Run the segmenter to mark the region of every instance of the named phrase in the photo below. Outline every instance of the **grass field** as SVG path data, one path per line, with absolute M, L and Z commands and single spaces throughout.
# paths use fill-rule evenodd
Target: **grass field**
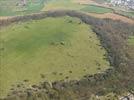
M 125 12 L 121 11 L 120 14 L 130 17 L 134 18 L 134 12 Z
M 107 8 L 94 5 L 87 5 L 81 4 L 74 2 L 76 0 L 29 0 L 27 1 L 27 5 L 25 6 L 21 6 L 17 5 L 21 2 L 18 0 L 0 0 L 0 16 L 10 16 L 19 15 L 23 15 L 31 13 L 35 13 L 41 11 L 55 10 L 60 9 L 78 10 L 91 13 L 97 13 L 101 14 L 104 13 L 108 13 L 113 12 L 112 9 Z
M 102 72 L 109 67 L 109 62 L 105 60 L 105 56 L 106 52 L 101 46 L 100 42 L 95 33 L 92 32 L 89 25 L 82 23 L 78 18 L 65 17 L 53 18 L 48 18 L 36 21 L 31 21 L 23 23 L 14 24 L 3 28 L 0 32 L 1 37 L 0 42 L 0 57 L 1 61 L 0 80 L 1 83 L 0 88 L 0 92 L 1 96 L 6 95 L 9 90 L 13 84 L 16 84 L 25 80 L 29 80 L 30 85 L 31 84 L 40 82 L 42 80 L 46 80 L 51 81 L 65 79 L 80 79 L 83 75 L 90 74 L 94 74 L 98 72 Z
M 47 0 L 27 0 L 27 2 L 26 6 L 23 6 L 19 5 L 21 0 L 0 0 L 0 16 L 7 16 L 22 15 L 27 14 L 40 11 L 44 6 L 45 2 L 47 2 Z
M 62 9 L 67 9 L 76 10 L 80 10 L 85 12 L 94 13 L 100 13 L 98 14 L 104 13 L 108 13 L 113 12 L 112 9 L 102 7 L 94 5 L 84 5 L 72 2 L 74 1 L 72 0 L 53 0 L 50 2 L 46 3 L 46 4 L 42 10 L 45 11 L 49 10 Z
M 72 2 L 74 1 L 72 0 L 51 0 L 51 1 L 46 3 L 46 4 L 42 10 L 44 11 L 51 10 L 61 9 L 65 9 L 78 10 L 82 9 L 82 8 L 86 6 L 82 5 Z
M 129 45 L 134 45 L 134 36 L 130 36 L 132 37 L 129 37 L 128 42 Z
M 85 7 L 80 10 L 83 11 L 91 13 L 99 13 L 97 14 L 109 13 L 113 12 L 113 10 L 108 8 L 98 6 L 94 5 L 89 5 Z
M 74 0 L 27 0 L 27 2 L 26 6 L 22 6 L 18 5 L 20 2 L 20 0 L 0 0 L 0 16 L 7 16 L 22 15 L 32 13 L 38 12 L 42 10 L 43 11 L 51 10 L 60 9 L 67 9 L 78 10 L 84 7 L 84 5 L 76 4 L 72 1 Z

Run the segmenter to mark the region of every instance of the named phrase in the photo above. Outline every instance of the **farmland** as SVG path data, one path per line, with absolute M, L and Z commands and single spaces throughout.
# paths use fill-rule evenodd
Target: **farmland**
M 11 0 L 13 1 L 5 0 L 0 0 L 0 16 L 9 16 L 22 15 L 26 14 L 35 13 L 41 11 L 55 10 L 58 9 L 64 9 L 79 10 L 92 13 L 103 13 L 112 12 L 112 10 L 108 8 L 101 7 L 93 5 L 85 5 L 73 2 L 75 1 L 73 0 L 49 0 L 51 1 L 45 0 L 28 0 L 26 6 L 19 6 L 19 3 L 21 3 L 17 0 Z
M 20 6 L 19 3 L 20 5 L 20 0 L 0 0 L 0 16 L 7 16 L 22 15 L 32 13 L 40 11 L 44 6 L 44 3 L 47 1 L 45 0 L 28 0 L 26 6 Z
M 52 1 L 47 3 L 45 7 L 44 5 L 44 9 L 43 7 L 42 11 L 45 10 L 45 11 L 49 10 L 64 9 L 78 10 L 91 13 L 108 13 L 113 12 L 112 9 L 98 6 L 97 5 L 93 5 L 85 4 L 87 5 L 73 2 L 73 0 L 58 0 L 60 2 L 57 2 L 57 0 L 53 0 Z
M 81 5 L 77 3 L 73 2 L 73 0 L 53 0 L 49 2 L 47 2 L 47 3 L 42 10 L 42 11 L 55 10 L 59 9 L 57 10 L 62 9 L 66 9 L 75 10 L 79 10 L 85 7 L 85 5 Z
M 133 11 L 129 12 L 119 11 L 117 13 L 124 16 L 131 18 L 134 18 L 134 12 Z
M 79 80 L 82 77 L 87 74 L 94 74 L 100 72 L 102 72 L 108 68 L 109 68 L 109 62 L 105 60 L 106 51 L 102 47 L 98 38 L 95 33 L 93 33 L 89 26 L 80 21 L 79 19 L 65 16 L 67 17 L 52 18 L 48 18 L 40 20 L 34 21 L 30 21 L 23 23 L 14 24 L 4 28 L 0 31 L 1 39 L 1 52 L 0 50 L 2 60 L 0 74 L 0 80 L 2 85 L 0 88 L 0 93 L 3 97 L 8 92 L 12 85 L 22 82 L 24 80 L 28 80 L 30 84 L 37 83 L 42 80 L 52 81 L 64 79 L 70 80 L 75 79 Z
M 80 9 L 83 11 L 91 13 L 100 13 L 100 14 L 113 12 L 111 9 L 107 8 L 94 5 L 90 5 L 86 6 L 87 7 Z

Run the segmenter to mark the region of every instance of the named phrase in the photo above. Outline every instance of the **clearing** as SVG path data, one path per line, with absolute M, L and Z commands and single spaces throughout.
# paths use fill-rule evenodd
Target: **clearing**
M 103 72 L 105 70 L 110 67 L 109 63 L 105 58 L 106 53 L 105 49 L 101 46 L 100 41 L 96 35 L 91 29 L 90 26 L 82 22 L 79 19 L 66 16 L 65 17 L 51 18 L 52 17 L 39 20 L 30 21 L 22 23 L 14 24 L 7 27 L 3 27 L 0 31 L 1 38 L 0 41 L 0 57 L 1 61 L 0 80 L 1 84 L 0 91 L 1 97 L 7 94 L 12 86 L 12 85 L 23 82 L 23 80 L 28 80 L 30 84 L 36 84 L 43 80 L 52 81 L 64 79 L 68 80 L 77 79 L 79 80 L 82 77 L 87 74 L 94 74 L 99 72 Z

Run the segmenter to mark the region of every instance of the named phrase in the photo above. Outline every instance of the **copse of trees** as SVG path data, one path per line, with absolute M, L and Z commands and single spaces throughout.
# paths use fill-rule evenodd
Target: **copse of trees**
M 102 95 L 103 95 L 110 92 L 118 93 L 119 94 L 124 91 L 134 91 L 134 72 L 133 74 L 134 66 L 134 58 L 129 52 L 131 49 L 133 52 L 134 48 L 131 46 L 127 45 L 127 40 L 129 36 L 134 35 L 134 25 L 121 22 L 122 21 L 116 21 L 109 19 L 100 19 L 92 17 L 83 13 L 74 11 L 66 10 L 58 11 L 52 11 L 35 14 L 31 15 L 14 17 L 6 20 L 1 20 L 0 22 L 0 26 L 5 26 L 13 23 L 16 22 L 32 20 L 36 20 L 48 17 L 57 17 L 64 16 L 68 15 L 68 16 L 80 18 L 84 23 L 91 25 L 93 30 L 97 35 L 100 40 L 103 47 L 107 50 L 108 54 L 107 53 L 107 58 L 111 64 L 111 68 L 106 70 L 104 73 L 100 73 L 93 75 L 85 75 L 82 79 L 78 80 L 65 81 L 63 80 L 51 83 L 46 82 L 42 83 L 37 86 L 33 88 L 27 89 L 21 92 L 17 91 L 13 91 L 5 100 L 39 100 L 37 99 L 41 98 L 44 100 L 72 100 L 76 99 L 79 100 L 84 99 L 86 100 L 90 98 L 91 94 Z

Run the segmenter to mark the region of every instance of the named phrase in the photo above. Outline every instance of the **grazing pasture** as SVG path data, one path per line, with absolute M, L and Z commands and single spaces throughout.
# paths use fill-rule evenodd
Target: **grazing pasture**
M 53 0 L 51 1 L 46 3 L 46 4 L 42 10 L 43 11 L 54 10 L 61 9 L 65 9 L 78 10 L 90 13 L 97 13 L 101 14 L 105 13 L 109 13 L 113 12 L 113 10 L 109 8 L 102 7 L 95 5 L 86 5 L 88 4 L 84 5 L 86 4 L 77 3 L 76 1 L 70 0 Z
M 0 0 L 0 16 L 7 16 L 22 15 L 27 14 L 40 11 L 44 6 L 44 4 L 48 1 L 46 0 L 27 0 L 27 2 L 25 6 L 24 7 L 21 3 L 21 0 Z
M 49 81 L 62 80 L 62 79 L 67 80 L 78 79 L 78 80 L 82 77 L 87 74 L 94 74 L 99 72 L 103 72 L 105 70 L 110 66 L 108 61 L 106 59 L 106 53 L 105 49 L 101 46 L 100 41 L 94 32 L 92 31 L 90 26 L 82 22 L 79 19 L 66 16 L 65 17 L 51 18 L 51 17 L 39 20 L 35 20 L 26 22 L 21 22 L 4 27 L 0 30 L 0 57 L 1 61 L 0 80 L 1 84 L 0 89 L 0 95 L 3 96 L 7 94 L 14 84 L 22 83 L 27 80 L 28 84 L 34 84 L 39 82 L 43 80 Z
M 48 2 L 47 2 L 43 9 L 41 10 L 44 11 L 52 10 L 63 9 L 61 10 L 65 9 L 78 10 L 82 9 L 82 8 L 86 6 L 84 5 L 78 4 L 76 3 L 72 0 L 52 0 Z
M 109 8 L 102 7 L 94 5 L 89 5 L 85 7 L 80 10 L 91 13 L 99 13 L 100 14 L 109 13 L 113 12 L 113 10 Z

